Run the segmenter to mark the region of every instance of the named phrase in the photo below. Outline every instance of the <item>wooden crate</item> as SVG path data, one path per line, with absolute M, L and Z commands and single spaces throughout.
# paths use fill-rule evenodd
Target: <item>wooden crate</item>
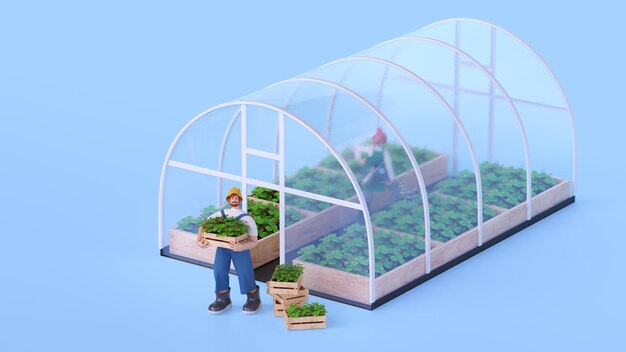
M 239 244 L 245 242 L 249 239 L 247 234 L 243 234 L 235 237 L 219 236 L 213 233 L 209 233 L 203 232 L 203 228 L 199 228 L 199 236 L 203 236 L 209 242 L 212 247 L 220 247 L 229 249 L 233 249 L 234 244 Z
M 170 253 L 211 264 L 214 264 L 216 247 L 199 248 L 196 244 L 197 234 L 173 228 L 169 228 L 169 239 Z M 279 233 L 277 232 L 258 240 L 257 246 L 250 250 L 253 264 L 255 269 L 276 259 L 279 257 Z M 295 209 L 305 217 L 302 220 L 287 227 L 288 230 L 300 227 L 302 222 L 316 213 Z M 253 198 L 251 200 L 260 202 L 271 203 L 267 201 Z M 231 269 L 235 268 L 231 262 Z
M 268 293 L 272 295 L 280 294 L 283 295 L 292 295 L 296 296 L 300 294 L 300 290 L 302 286 L 303 275 L 300 276 L 297 282 L 287 282 L 267 281 Z
M 309 291 L 301 286 L 298 295 L 288 295 L 272 294 L 269 287 L 267 288 L 267 292 L 272 298 L 274 306 L 274 315 L 277 317 L 282 317 L 284 309 L 291 304 L 301 305 L 303 303 L 308 301 Z
M 283 315 L 285 322 L 285 324 L 288 330 L 295 330 L 318 329 L 322 329 L 327 327 L 327 322 L 326 315 L 317 317 L 308 317 L 292 318 L 288 317 L 286 311 L 283 311 Z
M 279 302 L 274 298 L 273 300 L 274 304 L 273 312 L 275 317 L 281 317 L 284 315 L 284 311 L 285 309 L 283 304 Z
M 300 304 L 308 301 L 309 295 L 309 290 L 305 288 L 301 285 L 296 295 L 274 294 L 274 300 L 287 307 L 291 304 Z

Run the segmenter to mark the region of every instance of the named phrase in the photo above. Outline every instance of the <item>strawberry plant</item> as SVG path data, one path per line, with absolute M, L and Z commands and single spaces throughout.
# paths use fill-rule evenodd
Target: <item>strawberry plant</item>
M 327 235 L 320 239 L 317 244 L 312 244 L 302 248 L 298 252 L 301 260 L 348 272 L 368 277 L 369 269 L 368 243 L 364 226 L 359 224 L 353 224 L 343 230 L 340 235 L 333 233 Z M 376 276 L 380 276 L 386 272 L 424 253 L 424 242 L 417 237 L 399 235 L 392 232 L 381 230 L 374 230 L 375 252 L 375 266 Z
M 328 173 L 312 168 L 304 167 L 298 171 L 295 175 L 287 178 L 286 183 L 287 187 L 291 187 L 297 189 L 309 192 L 340 199 L 347 199 L 355 194 L 352 184 L 346 176 L 342 174 Z M 313 211 L 320 211 L 330 206 L 332 204 L 306 198 L 290 195 L 286 195 L 287 203 L 289 205 Z
M 393 168 L 396 174 L 399 174 L 411 169 L 412 167 L 410 160 L 407 155 L 403 147 L 399 144 L 387 144 L 386 147 L 390 154 L 392 160 Z M 437 154 L 429 150 L 417 147 L 413 147 L 412 150 L 414 156 L 418 164 L 426 163 L 425 162 L 435 158 Z
M 475 202 L 468 201 L 452 197 L 444 197 L 434 193 L 429 195 L 429 205 L 431 225 L 431 238 L 436 241 L 445 242 L 463 233 L 477 225 L 477 210 Z M 404 199 L 372 215 L 372 224 L 387 228 L 397 231 L 423 236 L 425 232 L 424 219 L 424 210 L 419 196 L 415 198 Z M 495 212 L 490 208 L 484 205 L 483 212 L 483 220 L 485 221 L 495 216 Z
M 275 205 L 249 200 L 248 212 L 253 218 L 257 225 L 259 238 L 265 237 L 279 230 L 279 210 Z M 188 232 L 197 233 L 201 223 L 211 215 L 220 210 L 213 206 L 209 206 L 201 210 L 200 216 L 188 216 L 180 220 L 177 224 L 177 229 Z M 294 209 L 290 208 L 285 209 L 286 224 L 289 225 L 297 222 L 303 219 L 303 215 Z
M 399 144 L 392 144 L 385 144 L 390 155 L 395 173 L 399 174 L 411 169 L 413 168 L 408 157 L 403 147 Z M 342 151 L 342 155 L 354 173 L 358 178 L 363 177 L 368 171 L 355 160 L 353 151 L 347 148 Z M 435 158 L 437 154 L 429 150 L 413 146 L 412 151 L 418 164 L 424 163 Z M 341 166 L 334 156 L 330 155 L 323 159 L 320 163 L 320 165 L 330 169 L 341 169 Z
M 201 214 L 198 217 L 188 216 L 180 220 L 177 224 L 177 228 L 180 230 L 194 233 L 198 233 L 199 226 L 201 222 L 219 209 L 212 206 L 209 206 L 201 210 Z
M 275 270 L 272 277 L 271 281 L 284 282 L 297 282 L 300 277 L 303 273 L 304 268 L 300 265 L 279 264 L 281 265 L 276 266 Z
M 274 190 L 263 187 L 255 187 L 252 191 L 251 193 L 253 197 L 260 199 L 265 200 L 276 203 L 279 203 L 279 191 Z
M 242 221 L 232 217 L 228 217 L 224 218 L 220 217 L 216 217 L 212 218 L 209 218 L 203 221 L 200 225 L 206 233 L 213 233 L 220 237 L 236 237 L 241 235 L 247 233 L 247 225 Z
M 320 162 L 320 165 L 329 169 L 341 169 L 341 165 L 340 164 L 334 156 L 335 155 L 330 155 L 326 157 Z M 353 152 L 350 148 L 346 148 L 342 150 L 341 154 L 345 161 L 349 163 L 354 160 L 354 154 Z
M 511 208 L 525 201 L 526 199 L 526 171 L 522 168 L 506 167 L 496 163 L 488 162 L 484 162 L 480 164 L 483 198 L 484 203 L 493 205 L 504 208 Z M 460 172 L 455 176 L 440 182 L 436 185 L 436 189 L 441 192 L 470 200 L 475 200 L 477 192 L 474 171 L 465 170 Z M 532 195 L 534 196 L 556 185 L 557 181 L 545 172 L 532 171 Z
M 199 224 L 202 220 L 198 217 L 188 216 L 178 221 L 177 226 L 177 228 L 183 231 L 192 232 L 197 232 L 199 227 Z
M 248 204 L 248 213 L 254 220 L 256 224 L 258 232 L 258 237 L 262 238 L 279 231 L 279 209 L 275 205 L 261 202 L 255 202 L 250 200 Z
M 285 210 L 285 214 L 286 226 L 288 226 L 297 222 L 303 219 L 304 216 L 300 213 L 294 209 L 290 208 L 286 208 Z
M 305 317 L 318 316 L 322 316 L 326 315 L 326 310 L 324 305 L 316 302 L 310 303 L 304 303 L 300 306 L 292 303 L 287 307 L 286 312 L 288 317 L 293 318 Z

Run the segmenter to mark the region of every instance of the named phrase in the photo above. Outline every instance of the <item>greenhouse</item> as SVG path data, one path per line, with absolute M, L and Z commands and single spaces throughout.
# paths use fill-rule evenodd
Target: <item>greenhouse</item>
M 244 196 L 242 208 L 254 218 L 259 229 L 259 244 L 251 250 L 256 279 L 265 282 L 278 262 L 304 265 L 304 285 L 313 294 L 371 310 L 575 201 L 576 169 L 575 131 L 569 104 L 557 79 L 543 59 L 521 39 L 498 26 L 474 19 L 451 19 L 433 23 L 413 33 L 387 41 L 349 57 L 339 59 L 307 73 L 277 83 L 239 99 L 206 110 L 189 121 L 176 136 L 167 153 L 162 171 L 159 198 L 159 247 L 162 255 L 211 268 L 216 250 L 195 245 L 199 222 L 226 205 L 225 194 L 231 187 L 239 187 Z

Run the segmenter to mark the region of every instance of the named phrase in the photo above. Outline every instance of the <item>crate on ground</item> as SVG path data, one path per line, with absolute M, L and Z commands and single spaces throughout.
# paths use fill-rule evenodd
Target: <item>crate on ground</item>
M 301 265 L 288 265 L 282 264 L 277 266 L 272 276 L 271 280 L 267 282 L 268 293 L 272 295 L 278 294 L 296 296 L 302 294 L 301 289 L 303 277 L 303 273 L 304 267 Z
M 283 316 L 287 330 L 296 330 L 315 329 L 326 328 L 327 324 L 326 310 L 323 304 L 317 303 L 304 303 L 301 305 L 292 304 L 282 310 Z

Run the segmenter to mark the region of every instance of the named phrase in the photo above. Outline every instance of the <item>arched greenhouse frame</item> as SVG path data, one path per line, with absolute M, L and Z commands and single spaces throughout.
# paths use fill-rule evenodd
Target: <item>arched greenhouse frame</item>
M 575 201 L 576 185 L 576 139 L 571 109 L 559 81 L 544 60 L 526 43 L 501 27 L 475 19 L 451 19 L 436 22 L 408 35 L 390 40 L 356 54 L 330 63 L 295 78 L 282 81 L 237 100 L 208 109 L 190 120 L 175 137 L 164 160 L 159 191 L 159 248 L 162 255 L 211 268 L 216 250 L 197 248 L 195 241 L 199 222 L 224 205 L 225 190 L 236 185 L 246 195 L 242 207 L 261 224 L 259 244 L 251 251 L 257 280 L 267 281 L 277 263 L 298 263 L 305 267 L 304 285 L 314 294 L 371 310 Z M 381 149 L 385 160 L 373 167 L 363 162 Z M 374 134 L 386 136 L 382 145 L 372 139 Z

